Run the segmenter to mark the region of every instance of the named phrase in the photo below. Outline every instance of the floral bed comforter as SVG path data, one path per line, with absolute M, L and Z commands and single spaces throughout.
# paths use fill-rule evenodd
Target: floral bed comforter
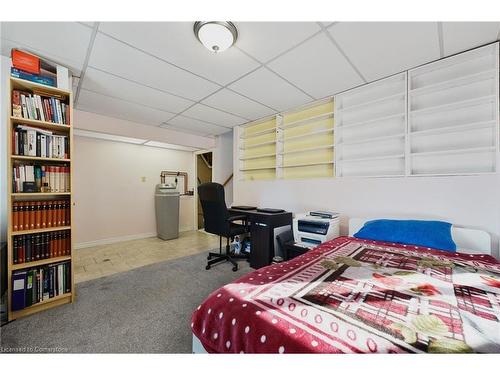
M 209 353 L 439 353 L 500 352 L 500 263 L 490 256 L 457 254 L 413 246 L 362 240 L 346 237 L 341 237 L 324 244 L 293 260 L 259 269 L 213 292 L 194 312 L 192 318 L 192 330 Z

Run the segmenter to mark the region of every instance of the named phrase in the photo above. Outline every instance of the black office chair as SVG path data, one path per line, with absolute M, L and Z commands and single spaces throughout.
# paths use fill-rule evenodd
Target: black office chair
M 220 241 L 219 253 L 209 252 L 206 269 L 209 270 L 212 265 L 224 261 L 229 261 L 233 266 L 232 271 L 238 271 L 238 265 L 234 259 L 241 258 L 247 258 L 246 256 L 238 255 L 230 255 L 230 248 L 229 241 L 238 235 L 248 232 L 247 228 L 246 217 L 245 215 L 230 216 L 227 207 L 225 203 L 224 188 L 221 184 L 215 183 L 205 183 L 198 186 L 198 193 L 203 211 L 204 225 L 206 232 L 219 235 Z M 225 255 L 222 252 L 222 236 L 227 238 Z M 244 225 L 233 223 L 239 220 L 243 221 Z

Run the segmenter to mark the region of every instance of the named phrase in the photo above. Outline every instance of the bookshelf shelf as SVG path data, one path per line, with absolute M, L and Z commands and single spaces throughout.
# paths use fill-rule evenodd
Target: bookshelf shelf
M 269 153 L 267 154 L 263 154 L 254 156 L 242 157 L 238 160 L 242 160 L 242 161 L 246 160 L 250 160 L 262 158 L 271 157 L 275 156 L 275 153 Z
M 404 97 L 405 93 L 399 93 L 397 94 L 393 94 L 380 98 L 379 98 L 365 102 L 364 102 L 346 107 L 340 108 L 342 111 L 346 111 L 357 110 L 360 108 L 375 105 L 385 101 L 387 101 L 395 99 L 400 99 L 398 98 L 404 99 Z
M 14 89 L 28 90 L 29 91 L 37 90 L 47 92 L 55 95 L 59 95 L 64 96 L 69 98 L 72 94 L 71 91 L 65 90 L 55 87 L 37 83 L 14 77 L 10 77 L 11 84 L 11 88 Z
M 70 163 L 71 159 L 50 158 L 44 157 L 28 156 L 18 155 L 11 155 L 11 158 L 15 160 L 19 160 L 36 161 L 42 161 L 57 162 Z
M 458 132 L 476 129 L 486 128 L 495 126 L 495 121 L 491 120 L 492 121 L 483 121 L 477 122 L 458 125 L 439 127 L 429 129 L 413 131 L 408 134 L 411 136 L 415 136 L 437 134 Z
M 69 196 L 72 194 L 69 192 L 37 192 L 29 193 L 25 192 L 27 193 L 11 193 L 12 198 L 13 197 L 29 197 L 33 196 L 34 197 L 44 197 L 49 196 L 47 197 L 54 196 Z
M 67 303 L 71 302 L 74 297 L 74 293 L 65 293 L 42 301 L 33 305 L 22 310 L 15 311 L 11 311 L 11 320 L 14 320 L 20 318 L 51 308 Z
M 10 119 L 13 124 L 22 124 L 35 126 L 43 129 L 57 131 L 68 131 L 70 127 L 70 125 L 59 124 L 51 122 L 44 121 L 11 116 Z
M 285 141 L 289 141 L 295 139 L 301 139 L 305 137 L 309 137 L 322 134 L 329 133 L 333 133 L 334 131 L 334 129 L 332 128 L 328 128 L 330 129 L 326 129 L 317 131 L 310 132 L 306 134 L 304 134 L 286 137 L 286 135 L 283 140 Z
M 44 233 L 48 232 L 57 231 L 67 230 L 71 229 L 71 226 L 60 226 L 58 227 L 42 228 L 30 230 L 14 231 L 12 231 L 12 234 L 17 236 L 18 235 L 34 234 L 39 233 Z
M 25 263 L 15 264 L 12 266 L 12 270 L 18 270 L 28 268 L 35 267 L 43 265 L 51 264 L 68 260 L 71 260 L 71 256 L 59 256 L 61 257 L 57 257 L 49 258 L 37 261 L 27 262 Z
M 284 150 L 284 151 L 279 154 L 281 155 L 285 155 L 299 153 L 303 153 L 308 152 L 325 149 L 329 149 L 334 148 L 334 145 L 333 144 L 329 144 L 329 145 L 320 146 L 304 148 L 300 149 L 292 150 Z
M 399 114 L 395 114 L 387 116 L 364 121 L 350 123 L 340 124 L 336 126 L 339 128 L 349 128 L 367 125 L 371 124 L 390 120 L 400 118 L 404 118 L 405 114 L 406 113 L 397 113 Z
M 277 167 L 275 166 L 265 166 L 261 167 L 257 167 L 245 168 L 239 169 L 242 171 L 250 171 L 259 170 L 274 169 Z
M 330 161 L 311 162 L 304 163 L 288 164 L 283 165 L 282 168 L 292 168 L 309 166 L 322 165 L 329 165 L 334 164 L 334 160 L 328 160 Z
M 7 271 L 8 284 L 8 321 L 13 320 L 67 303 L 73 302 L 75 297 L 74 282 L 74 265 L 72 255 L 61 256 L 24 263 L 14 264 L 14 237 L 25 235 L 33 235 L 43 233 L 68 230 L 72 229 L 71 225 L 27 230 L 13 231 L 13 210 L 15 203 L 30 200 L 34 202 L 62 199 L 69 202 L 69 222 L 72 223 L 74 214 L 73 210 L 74 204 L 72 192 L 73 169 L 71 156 L 64 159 L 34 156 L 14 155 L 12 142 L 7 142 L 8 168 L 7 167 L 8 210 L 9 224 L 7 229 L 8 247 Z M 9 77 L 9 90 L 10 96 L 8 112 L 8 139 L 14 139 L 14 132 L 19 124 L 49 132 L 55 135 L 66 136 L 70 155 L 73 149 L 73 95 L 71 91 L 36 83 L 13 77 Z M 69 278 L 65 278 L 69 284 L 69 292 L 35 303 L 20 310 L 12 311 L 13 287 L 13 276 L 19 277 L 19 271 L 31 269 L 37 270 L 40 266 L 49 267 L 53 264 L 62 262 L 70 264 Z M 23 192 L 13 193 L 13 168 L 21 167 L 23 162 L 29 165 L 35 162 L 43 162 L 49 164 L 65 164 L 69 167 L 69 185 L 64 185 L 70 192 Z M 16 90 L 20 90 L 21 94 L 29 96 L 35 94 L 40 96 L 57 98 L 60 102 L 66 104 L 65 113 L 69 115 L 69 124 L 61 124 L 13 116 L 13 98 L 20 99 L 17 92 L 15 97 L 12 93 Z M 68 245 L 69 254 L 73 254 L 73 240 L 71 231 Z M 45 107 L 38 106 L 40 111 L 46 111 Z
M 274 144 L 277 142 L 275 141 L 264 141 L 266 142 L 261 142 L 254 144 L 246 146 L 244 146 L 240 149 L 245 150 L 246 150 L 262 146 Z
M 325 120 L 323 119 L 333 118 L 333 111 L 331 111 L 326 113 L 314 116 L 296 121 L 288 123 L 283 124 L 281 127 L 283 129 L 289 129 L 294 127 L 306 125 L 316 121 Z

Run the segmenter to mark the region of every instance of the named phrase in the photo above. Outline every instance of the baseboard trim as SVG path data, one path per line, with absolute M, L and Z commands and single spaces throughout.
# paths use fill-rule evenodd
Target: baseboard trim
M 104 245 L 133 240 L 154 237 L 158 234 L 155 233 L 143 233 L 139 234 L 108 238 L 91 241 L 75 244 L 74 248 L 79 249 L 97 246 Z
M 74 248 L 79 249 L 91 247 L 111 244 L 121 242 L 140 239 L 155 237 L 158 235 L 155 231 L 150 233 L 143 233 L 124 236 L 107 238 L 91 241 L 79 243 L 75 244 Z M 189 227 L 187 228 L 180 228 L 180 232 L 189 231 L 193 229 Z

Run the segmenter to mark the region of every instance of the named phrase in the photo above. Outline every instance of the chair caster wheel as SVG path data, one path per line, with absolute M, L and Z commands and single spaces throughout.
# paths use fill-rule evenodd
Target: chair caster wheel
M 232 269 L 233 272 L 236 272 L 238 269 L 237 265 L 236 267 L 235 265 Z
M 208 270 L 212 267 L 209 265 L 208 265 L 204 268 L 207 270 Z

